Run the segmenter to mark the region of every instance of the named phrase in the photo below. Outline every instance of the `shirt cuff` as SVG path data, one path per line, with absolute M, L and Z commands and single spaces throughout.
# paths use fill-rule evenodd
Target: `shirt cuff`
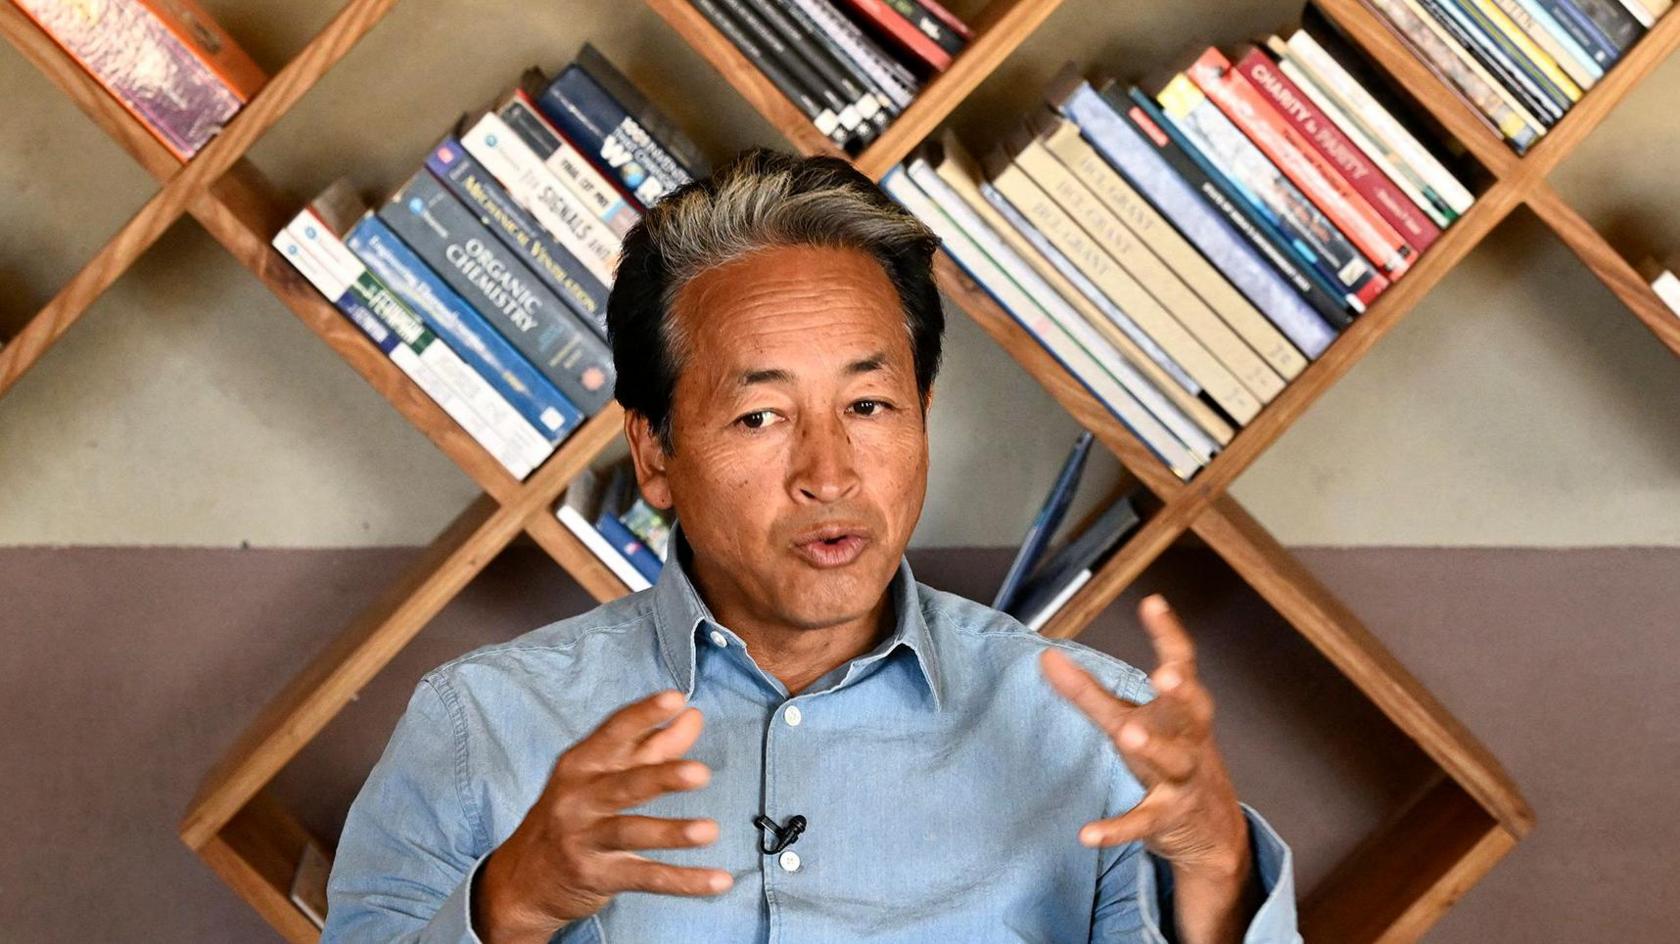
M 1245 932 L 1243 944 L 1303 944 L 1298 930 L 1291 850 L 1259 813 L 1245 803 L 1238 802 L 1249 825 L 1250 847 L 1256 874 L 1265 897 Z M 1139 913 L 1153 943 L 1177 941 L 1174 917 L 1171 862 L 1150 852 L 1140 859 L 1137 887 Z
M 429 944 L 484 944 L 472 926 L 472 888 L 490 853 L 486 853 L 477 859 L 462 880 L 446 899 L 427 926 L 421 939 Z

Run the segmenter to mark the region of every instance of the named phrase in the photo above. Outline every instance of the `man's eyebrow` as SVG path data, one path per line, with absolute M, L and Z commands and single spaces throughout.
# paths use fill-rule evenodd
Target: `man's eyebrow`
M 789 371 L 779 368 L 760 368 L 741 371 L 738 375 L 738 386 L 748 386 L 769 383 L 786 383 L 792 381 L 792 375 Z M 885 369 L 887 359 L 885 354 L 874 354 L 847 364 L 843 372 L 848 375 L 864 374 Z

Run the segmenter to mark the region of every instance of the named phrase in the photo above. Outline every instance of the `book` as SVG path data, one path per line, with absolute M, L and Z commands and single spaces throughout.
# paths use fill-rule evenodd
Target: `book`
M 108 0 L 95 4 L 75 4 L 49 0 L 15 0 L 15 4 L 90 74 L 179 160 L 187 161 L 206 145 L 243 105 L 241 97 L 142 0 Z
M 1181 73 L 1169 80 L 1154 97 L 1164 116 L 1209 163 L 1219 169 L 1238 195 L 1266 215 L 1270 224 L 1288 237 L 1290 247 L 1306 262 L 1364 306 L 1372 304 L 1389 283 L 1325 215 L 1217 108 L 1191 80 Z
M 882 102 L 869 87 L 869 80 L 848 63 L 845 58 L 813 23 L 786 0 L 753 0 L 761 15 L 805 60 L 829 87 L 835 90 L 845 107 L 854 110 L 860 121 L 869 123 L 859 132 L 868 139 L 886 126 L 889 114 Z
M 1650 258 L 1644 258 L 1636 267 L 1642 277 L 1646 279 L 1652 290 L 1665 305 L 1677 315 L 1680 315 L 1680 282 L 1673 270 Z
M 1076 284 L 1084 277 L 989 185 L 983 183 L 979 166 L 948 129 L 917 151 L 916 159 L 930 167 L 939 180 L 924 188 L 940 205 L 965 204 L 1032 272 L 1012 276 L 1018 285 L 1041 301 L 1047 311 L 1058 306 L 1058 301 L 1073 309 L 1073 313 L 1051 313 L 1056 320 L 1072 324 L 1071 333 L 1083 334 L 1078 323 L 1081 319 L 1114 347 L 1120 360 L 1099 356 L 1107 369 L 1155 416 L 1200 456 L 1212 456 L 1214 446 L 1205 442 L 1203 433 L 1223 447 L 1235 436 L 1232 427 L 1195 395 L 1200 390 L 1140 329 L 1120 329 L 1118 322 L 1125 319 L 1088 280 Z M 1145 382 L 1138 383 L 1125 368 L 1133 366 Z M 1134 333 L 1150 344 L 1148 350 L 1132 339 Z M 917 164 L 911 163 L 912 176 L 920 181 Z M 1193 421 L 1201 433 L 1182 427 Z
M 1056 593 L 1025 620 L 1024 625 L 1033 632 L 1040 632 L 1048 621 L 1070 601 L 1075 593 L 1091 580 L 1095 572 L 1087 567 L 1073 575 L 1068 581 L 1056 588 Z
M 139 0 L 137 1 L 207 68 L 243 103 L 247 103 L 257 95 L 266 84 L 268 78 L 262 69 L 209 12 L 193 0 Z
M 1581 11 L 1621 53 L 1625 53 L 1645 33 L 1645 28 L 1616 0 L 1568 0 L 1571 4 Z
M 676 152 L 698 155 L 698 148 L 645 99 L 623 103 L 599 81 L 606 60 L 586 42 L 577 61 L 560 71 L 537 99 L 538 108 L 592 160 L 616 175 L 645 208 L 669 191 L 692 181 L 702 165 L 685 163 Z M 610 83 L 621 93 L 635 88 L 626 81 Z M 656 137 L 649 125 L 660 128 L 664 138 Z M 593 71 L 584 69 L 584 60 L 595 64 Z
M 601 173 L 560 130 L 552 125 L 537 108 L 531 96 L 547 84 L 547 80 L 540 70 L 531 67 L 522 74 L 520 84 L 507 95 L 495 110 L 507 125 L 514 130 L 560 181 L 582 200 L 585 206 L 619 238 L 623 238 L 640 218 L 641 214 L 617 180 Z
M 639 87 L 626 76 L 593 44 L 585 42 L 580 47 L 575 60 L 576 66 L 590 78 L 595 86 L 610 96 L 619 109 L 651 138 L 654 144 L 692 178 L 708 176 L 711 169 L 699 145 L 688 136 L 679 125 L 647 99 Z
M 1383 173 L 1358 145 L 1349 139 L 1299 87 L 1279 68 L 1278 63 L 1258 47 L 1250 45 L 1239 49 L 1236 68 L 1254 89 L 1262 94 L 1273 110 L 1293 127 L 1336 171 L 1353 188 L 1420 253 L 1438 238 L 1441 231 L 1422 209 L 1404 194 L 1392 180 Z
M 1019 289 L 938 206 L 918 188 L 901 166 L 895 166 L 881 180 L 880 187 L 942 238 L 944 251 L 1028 333 L 1041 343 L 1057 362 L 1141 441 L 1182 481 L 1189 481 L 1202 464 L 1113 379 L 1026 294 Z
M 1536 69 L 1556 88 L 1562 91 L 1571 103 L 1578 101 L 1583 93 L 1583 86 L 1572 77 L 1573 69 L 1565 66 L 1550 50 L 1551 40 L 1517 0 L 1472 0 L 1473 7 L 1481 13 L 1483 19 L 1493 23 L 1510 45 Z
M 1005 144 L 1014 162 L 1093 238 L 1130 271 L 1139 283 L 1263 405 L 1283 390 L 1284 379 L 1258 355 L 1205 302 L 1188 287 L 1158 251 L 1130 228 L 1047 150 L 1034 136 L 1017 132 Z
M 824 70 L 821 56 L 799 28 L 773 0 L 725 0 L 726 5 L 755 31 L 761 33 L 769 52 L 805 87 L 810 90 L 834 112 L 845 135 L 843 146 L 857 151 L 876 135 L 876 128 L 858 110 L 855 99 L 847 94 L 838 80 L 840 73 Z
M 1570 101 L 1558 90 L 1552 89 L 1520 56 L 1514 55 L 1497 29 L 1480 17 L 1474 5 L 1464 0 L 1416 0 L 1417 4 L 1431 16 L 1519 102 L 1548 127 L 1560 119 L 1567 109 Z
M 1193 395 L 1196 389 L 1180 390 L 1173 378 L 1154 368 L 1151 358 L 1114 325 L 1106 323 L 1101 312 L 1091 318 L 1045 278 L 1034 262 L 1038 257 L 1024 234 L 1033 227 L 1004 204 L 994 208 L 983 191 L 979 169 L 952 135 L 945 134 L 919 148 L 906 168 L 913 181 L 975 241 L 981 250 L 1067 334 L 1200 460 L 1206 462 L 1232 435 L 1229 426 Z
M 376 212 L 392 231 L 506 339 L 581 412 L 591 416 L 611 399 L 615 374 L 610 349 L 578 316 L 540 282 L 429 169 L 421 167 Z
M 787 100 L 803 112 L 816 128 L 838 147 L 849 151 L 854 136 L 840 115 L 843 108 L 837 100 L 825 100 L 823 85 L 803 62 L 798 61 L 778 38 L 739 0 L 690 0 L 693 4 Z M 858 119 L 854 108 L 849 116 L 855 129 Z
M 962 52 L 967 44 L 969 33 L 965 26 L 960 31 L 951 24 L 962 25 L 949 12 L 940 7 L 941 16 L 935 15 L 922 0 L 885 0 L 887 6 L 902 17 L 919 32 L 928 37 L 950 56 L 954 57 Z
M 582 413 L 512 347 L 477 311 L 446 284 L 370 210 L 345 234 L 344 241 L 366 266 L 505 397 L 524 417 L 553 442 L 559 442 L 582 422 Z
M 425 163 L 462 203 L 474 211 L 481 222 L 514 253 L 601 338 L 606 338 L 606 307 L 609 290 L 591 271 L 521 207 L 485 167 L 469 154 L 456 136 L 450 135 L 431 150 Z
M 632 592 L 648 589 L 652 583 L 609 541 L 592 524 L 599 514 L 603 481 L 600 472 L 587 467 L 570 481 L 555 512 L 558 520 Z
M 328 907 L 327 888 L 332 862 L 324 849 L 312 838 L 306 838 L 292 877 L 288 893 L 289 900 L 318 928 L 324 928 Z
M 1230 283 L 1289 335 L 1291 342 L 1309 358 L 1317 358 L 1335 336 L 1335 329 L 1309 300 L 1313 285 L 1301 275 L 1299 289 L 1280 268 L 1274 268 L 1261 246 L 1250 242 L 1242 229 L 1222 218 L 1221 209 L 1208 203 L 1190 177 L 1179 174 L 1157 150 L 1173 147 L 1164 133 L 1151 125 L 1148 137 L 1125 120 L 1070 66 L 1063 69 L 1046 89 L 1046 98 L 1052 108 L 1077 124 L 1083 140 L 1150 202 Z M 1322 291 L 1321 303 L 1338 314 L 1341 308 Z M 1294 265 L 1280 258 L 1281 265 Z
M 886 0 L 838 0 L 842 5 L 851 12 L 856 21 L 909 57 L 914 71 L 933 74 L 945 71 L 953 60 L 953 55 L 891 7 Z
M 662 561 L 667 560 L 672 518 L 670 513 L 653 507 L 639 494 L 628 509 L 619 516 L 621 522 Z
M 1405 274 L 1417 252 L 1366 202 L 1307 140 L 1266 104 L 1265 99 L 1217 48 L 1210 47 L 1184 72 L 1248 139 L 1280 169 L 1365 256 L 1392 279 Z
M 611 466 L 602 486 L 600 505 L 594 523 L 596 529 L 649 583 L 657 581 L 663 562 L 619 519 L 628 510 L 636 497 L 637 489 L 634 472 L 630 462 L 622 461 Z
M 865 75 L 872 80 L 877 90 L 887 98 L 893 108 L 900 111 L 908 107 L 919 87 L 919 80 L 907 69 L 893 58 L 840 11 L 832 0 L 789 0 L 793 7 L 808 16 L 821 32 L 830 38 Z
M 1538 44 L 1547 50 L 1583 89 L 1590 88 L 1603 76 L 1603 68 L 1540 0 L 1496 0 L 1503 11 Z
M 1010 613 L 1037 631 L 1083 581 L 1081 575 L 1091 573 L 1142 521 L 1130 496 L 1122 496 L 1112 503 L 1084 528 L 1067 540 L 1030 575 L 1017 595 Z
M 1567 0 L 1537 0 L 1538 4 L 1564 29 L 1601 68 L 1607 68 L 1620 59 L 1621 48 L 1589 17 L 1577 6 Z
M 1041 507 L 1029 525 L 1022 542 L 995 595 L 991 605 L 995 609 L 1009 611 L 1028 575 L 1035 569 L 1070 506 L 1083 472 L 1094 437 L 1089 431 L 1082 431 L 1076 439 Z

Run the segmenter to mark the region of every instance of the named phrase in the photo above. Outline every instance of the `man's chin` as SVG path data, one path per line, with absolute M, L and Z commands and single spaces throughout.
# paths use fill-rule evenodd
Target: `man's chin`
M 882 580 L 860 562 L 844 568 L 827 569 L 813 573 L 808 571 L 786 585 L 782 610 L 789 623 L 803 629 L 820 629 L 844 624 L 866 616 L 874 610 L 891 582 L 891 573 Z

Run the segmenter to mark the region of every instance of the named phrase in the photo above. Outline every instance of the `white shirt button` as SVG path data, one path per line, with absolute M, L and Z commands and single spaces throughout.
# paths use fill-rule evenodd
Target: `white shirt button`
M 712 630 L 710 633 L 710 640 L 717 646 L 721 648 L 727 646 L 727 639 L 719 630 Z
M 801 866 L 801 860 L 797 853 L 790 849 L 782 852 L 779 858 L 779 862 L 783 869 L 789 872 L 797 872 Z
M 784 719 L 789 726 L 797 727 L 802 722 L 802 713 L 798 706 L 794 705 L 789 705 L 784 712 Z M 797 862 L 797 856 L 795 856 L 795 862 Z

